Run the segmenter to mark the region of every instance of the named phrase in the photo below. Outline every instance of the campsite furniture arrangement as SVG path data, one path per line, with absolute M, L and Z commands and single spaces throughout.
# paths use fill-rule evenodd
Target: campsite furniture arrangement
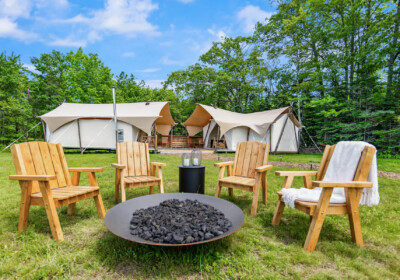
M 336 145 L 331 146 L 327 145 L 324 152 L 318 171 L 276 171 L 276 175 L 285 177 L 283 188 L 287 189 L 291 187 L 294 177 L 299 176 L 303 178 L 305 188 L 310 189 L 317 187 L 322 188 L 318 202 L 295 200 L 293 207 L 311 216 L 312 219 L 304 246 L 305 251 L 314 252 L 324 220 L 326 215 L 338 215 L 343 214 L 348 215 L 352 239 L 358 246 L 363 246 L 359 208 L 360 199 L 364 188 L 368 188 L 372 187 L 372 182 L 366 182 L 375 153 L 375 148 L 366 145 L 360 156 L 356 170 L 354 176 L 353 181 L 323 181 L 334 152 Z M 279 225 L 283 211 L 284 211 L 285 203 L 282 197 L 282 192 L 278 192 L 279 197 L 272 221 L 272 225 Z M 330 201 L 334 188 L 344 188 L 345 198 L 345 203 L 330 203 Z M 315 182 L 310 178 L 316 175 Z
M 270 165 L 267 165 L 270 145 L 259 142 L 254 142 L 250 141 L 248 142 L 244 142 L 238 143 L 238 147 L 235 155 L 234 162 L 225 162 L 213 164 L 213 165 L 220 168 L 216 189 L 215 196 L 219 198 L 222 187 L 229 187 L 229 196 L 233 196 L 233 189 L 238 189 L 253 192 L 253 197 L 251 209 L 251 216 L 256 216 L 259 192 L 260 186 L 262 190 L 263 203 L 266 204 L 267 198 L 267 170 L 270 170 L 274 166 Z M 224 177 L 226 166 L 227 168 L 227 177 Z
M 150 186 L 150 194 L 154 194 L 154 186 L 159 186 L 160 190 L 160 193 L 164 193 L 162 173 L 162 167 L 167 165 L 164 163 L 150 162 L 148 143 L 130 142 L 117 143 L 117 162 L 111 165 L 116 168 L 115 187 L 115 200 L 118 201 L 119 197 L 119 186 L 121 186 L 121 200 L 123 203 L 126 199 L 126 189 L 146 186 Z
M 64 205 L 68 205 L 68 215 L 74 214 L 76 202 L 84 199 L 93 197 L 97 208 L 98 216 L 104 218 L 105 212 L 98 184 L 95 176 L 95 172 L 101 172 L 104 168 L 68 168 L 67 164 L 61 144 L 57 144 L 42 142 L 27 142 L 11 146 L 11 150 L 16 171 L 18 175 L 10 175 L 9 180 L 18 180 L 21 188 L 21 199 L 18 231 L 26 230 L 28 223 L 29 210 L 31 205 L 35 205 L 44 206 L 47 214 L 53 238 L 58 242 L 64 240 L 56 208 Z M 84 171 L 88 176 L 90 186 L 79 186 L 80 174 Z M 74 173 L 71 180 L 69 172 Z
M 293 115 L 291 106 L 267 111 L 250 113 L 239 113 L 201 104 L 197 105 L 191 116 L 183 123 L 187 131 L 189 136 L 194 136 L 203 131 L 204 142 L 206 143 L 205 148 L 212 148 L 225 149 L 229 151 L 235 151 L 238 143 L 246 141 L 257 141 L 271 144 L 270 151 L 274 153 L 297 153 L 299 146 L 299 130 L 301 125 Z M 214 137 L 219 140 L 225 138 L 225 147 L 221 147 L 210 145 Z
M 86 149 L 115 149 L 115 135 L 116 127 L 120 132 L 120 139 L 123 138 L 123 141 L 137 141 L 140 134 L 153 135 L 156 133 L 163 135 L 169 135 L 170 130 L 175 123 L 171 115 L 169 107 L 169 102 L 140 102 L 136 103 L 126 103 L 116 104 L 116 110 L 117 128 L 113 123 L 114 115 L 113 104 L 91 104 L 63 103 L 55 109 L 39 117 L 45 122 L 47 134 L 46 142 L 61 143 L 63 147 L 74 148 L 80 148 L 82 152 Z
M 179 168 L 179 192 L 192 193 L 197 193 L 204 194 L 205 172 L 205 166 L 199 165 L 201 166 L 196 166 L 192 165 L 188 166 L 184 166 L 180 165 Z
M 106 226 L 110 232 L 121 238 L 131 241 L 150 245 L 172 247 L 178 247 L 189 246 L 214 241 L 230 235 L 239 229 L 242 225 L 244 221 L 244 216 L 243 212 L 240 208 L 229 201 L 214 197 L 200 194 L 186 193 L 166 193 L 164 194 L 158 194 L 142 196 L 128 200 L 115 206 L 108 211 L 104 220 Z M 195 200 L 209 205 L 221 211 L 232 224 L 229 230 L 221 235 L 210 239 L 198 242 L 183 244 L 179 244 L 157 243 L 143 239 L 136 235 L 132 235 L 129 227 L 133 212 L 137 210 L 159 205 L 162 201 L 172 199 L 187 200 L 185 199 Z

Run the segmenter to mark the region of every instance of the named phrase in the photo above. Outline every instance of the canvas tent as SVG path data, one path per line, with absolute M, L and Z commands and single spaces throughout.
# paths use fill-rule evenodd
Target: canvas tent
M 245 114 L 233 112 L 205 105 L 198 104 L 192 114 L 184 123 L 189 135 L 194 136 L 203 130 L 203 136 L 205 147 L 211 147 L 211 140 L 224 137 L 227 149 L 235 152 L 237 143 L 245 141 L 258 141 L 271 144 L 271 152 L 284 153 L 297 153 L 299 145 L 299 133 L 301 125 L 292 114 L 290 107 L 286 107 L 267 111 Z
M 39 117 L 46 123 L 46 141 L 54 143 L 60 143 L 66 148 L 71 148 L 114 149 L 116 145 L 116 135 L 113 121 L 114 115 L 113 108 L 113 104 L 90 104 L 64 103 L 55 109 Z M 168 135 L 172 127 L 175 123 L 170 113 L 169 106 L 169 102 L 144 102 L 142 103 L 126 103 L 116 104 L 116 111 L 118 131 L 118 141 L 136 141 L 141 133 L 151 135 L 153 129 L 155 124 L 157 132 L 163 135 Z

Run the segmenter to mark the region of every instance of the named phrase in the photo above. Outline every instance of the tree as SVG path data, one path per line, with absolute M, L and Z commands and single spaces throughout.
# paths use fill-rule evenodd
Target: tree
M 11 141 L 27 130 L 27 127 L 31 124 L 32 120 L 30 113 L 30 107 L 27 94 L 27 84 L 28 80 L 24 72 L 24 70 L 20 61 L 20 57 L 13 54 L 9 56 L 2 52 L 0 55 L 0 144 L 6 145 Z

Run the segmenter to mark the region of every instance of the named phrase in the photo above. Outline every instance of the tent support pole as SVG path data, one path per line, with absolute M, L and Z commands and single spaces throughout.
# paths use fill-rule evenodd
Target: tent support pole
M 296 127 L 297 126 L 293 125 L 294 129 L 294 133 L 296 142 L 297 149 L 297 153 L 299 153 L 299 141 L 298 136 L 296 132 Z
M 44 122 L 42 119 L 42 123 L 43 133 L 44 139 L 47 143 L 46 135 L 46 131 Z
M 217 137 L 216 140 L 214 153 L 217 153 L 218 146 L 219 142 L 220 132 L 220 126 L 218 125 Z
M 80 151 L 82 155 L 83 153 L 83 151 L 81 141 L 80 125 L 80 122 L 78 118 L 77 122 L 78 134 L 79 141 Z
M 156 124 L 154 121 L 154 143 L 155 153 L 158 153 L 157 144 L 157 135 L 156 128 Z
M 206 135 L 203 134 L 203 139 L 205 135 L 207 137 L 211 124 L 211 122 L 209 122 L 207 130 Z M 205 147 L 209 146 L 208 145 L 208 143 L 205 143 Z M 208 140 L 210 140 L 210 137 L 208 137 Z
M 285 129 L 287 122 L 289 118 L 289 114 L 291 113 L 291 109 L 290 108 L 286 119 L 282 129 L 279 137 L 278 142 L 275 148 L 274 154 L 276 154 L 278 148 L 281 141 L 281 139 L 283 135 L 283 133 Z

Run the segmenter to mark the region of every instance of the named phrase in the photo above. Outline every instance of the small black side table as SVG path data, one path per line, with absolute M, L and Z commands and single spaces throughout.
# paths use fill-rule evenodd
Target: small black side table
M 179 165 L 179 192 L 204 194 L 205 171 L 205 166 L 185 166 Z

